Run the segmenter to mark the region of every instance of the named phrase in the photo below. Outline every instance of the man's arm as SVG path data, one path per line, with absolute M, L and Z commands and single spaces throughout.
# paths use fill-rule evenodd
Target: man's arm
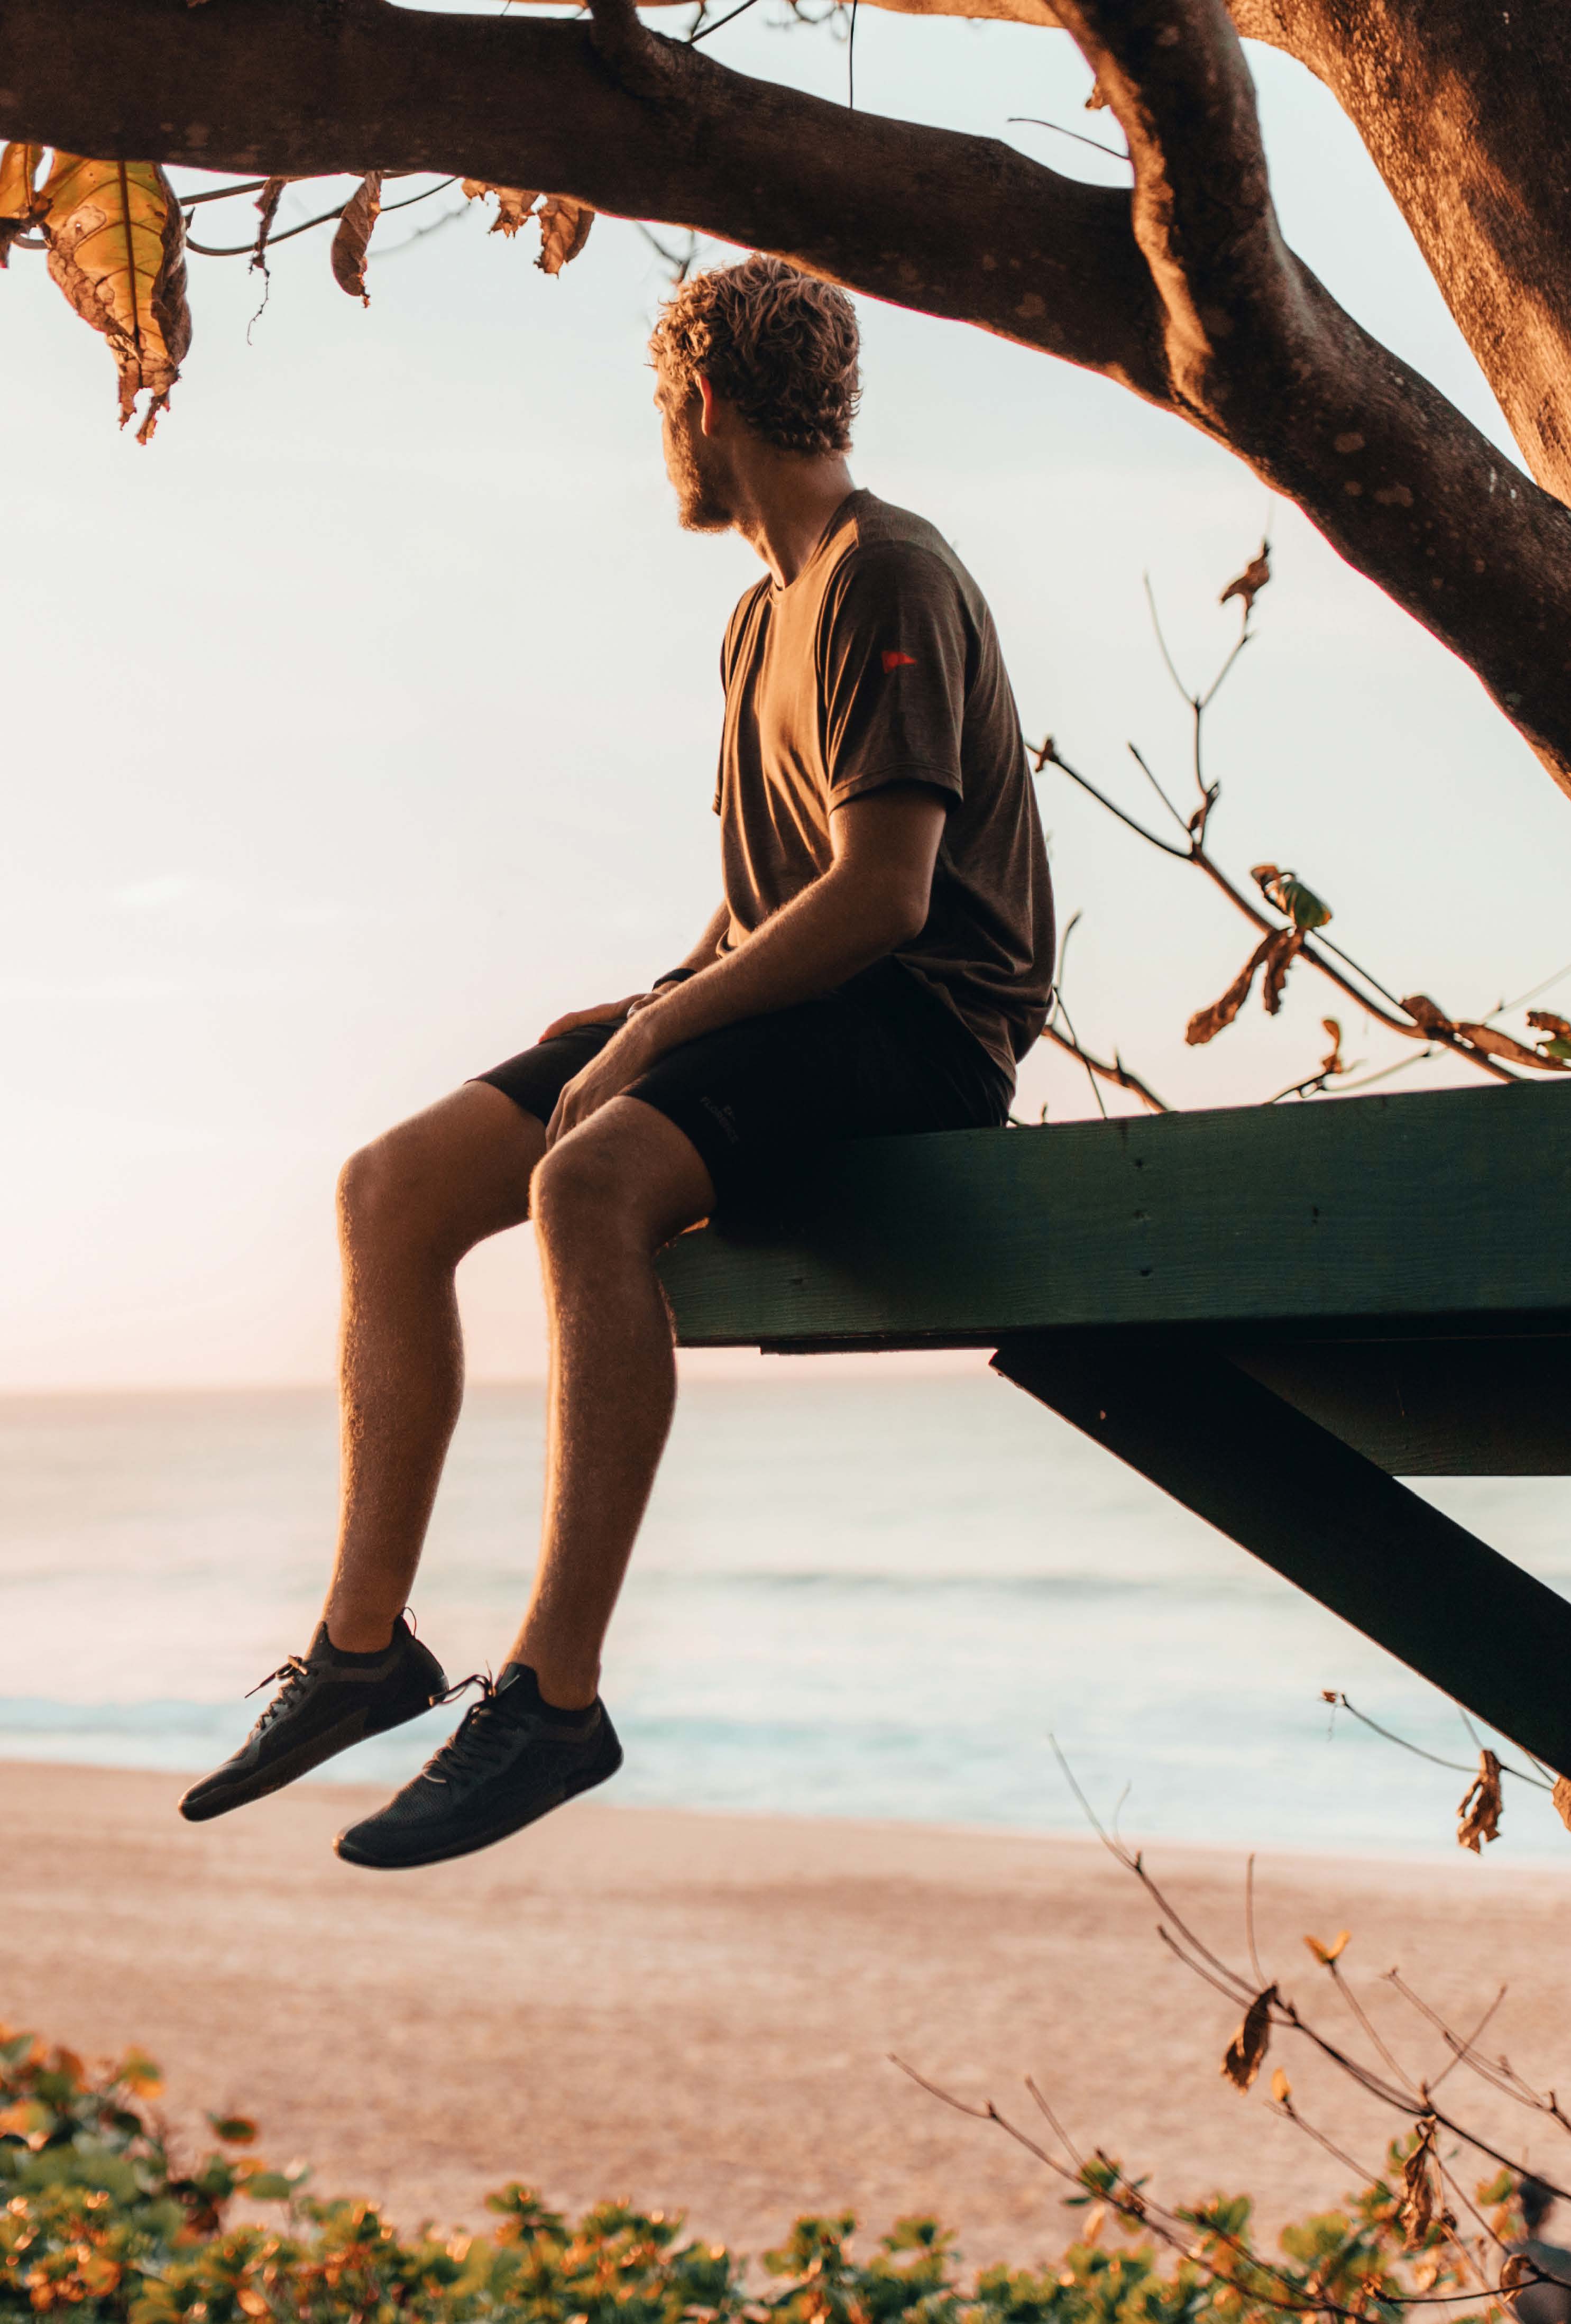
M 547 1025 L 537 1038 L 543 1041 L 585 1025 L 611 1022 L 629 1012 L 647 1008 L 668 988 L 662 983 L 645 992 L 628 995 L 620 1000 L 563 1014 Z M 695 973 L 710 965 L 717 958 L 721 944 L 730 927 L 730 909 L 723 902 L 717 908 L 700 938 L 678 965 L 682 971 Z
M 666 1051 L 739 1019 L 769 1013 L 829 991 L 919 934 L 928 917 L 932 875 L 948 812 L 943 792 L 911 782 L 889 786 L 848 802 L 831 815 L 831 865 L 819 879 L 733 950 L 715 955 L 689 980 L 650 996 L 602 1052 L 564 1091 L 547 1131 L 552 1143 L 632 1083 Z

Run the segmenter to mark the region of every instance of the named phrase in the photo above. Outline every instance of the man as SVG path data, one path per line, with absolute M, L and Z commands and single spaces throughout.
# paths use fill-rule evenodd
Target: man
M 338 1854 L 365 1867 L 427 1864 L 491 1844 L 615 1773 L 622 1752 L 598 1692 L 601 1650 L 664 1446 L 676 1387 L 671 1324 L 653 1262 L 661 1246 L 725 1204 L 758 1168 L 850 1137 L 1003 1124 L 1018 1058 L 1042 1032 L 1054 951 L 1048 870 L 1015 709 L 988 610 L 975 585 L 933 527 L 855 488 L 845 458 L 859 394 L 857 321 L 842 293 L 757 255 L 690 281 L 667 304 L 651 343 L 666 465 L 687 529 L 742 533 L 768 569 L 732 614 L 723 650 L 725 707 L 718 791 L 724 899 L 688 957 L 646 992 L 557 1019 L 533 1048 L 473 1081 L 354 1156 L 341 1179 L 343 1494 L 338 1554 L 320 1626 L 242 1749 L 181 1801 L 188 1819 L 210 1818 L 278 1788 L 355 1741 L 412 1719 L 446 1692 L 444 1673 L 404 1618 L 463 1385 L 454 1269 L 476 1242 L 534 1217 L 552 1335 L 546 1503 L 535 1590 L 508 1661 L 451 1738 L 386 1807 L 338 1835 Z

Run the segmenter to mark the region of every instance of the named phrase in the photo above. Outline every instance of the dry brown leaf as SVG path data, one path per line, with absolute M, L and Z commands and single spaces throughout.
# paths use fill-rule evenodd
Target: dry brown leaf
M 332 274 L 345 294 L 360 297 L 363 305 L 370 306 L 365 274 L 369 241 L 380 214 L 382 174 L 380 171 L 367 173 L 341 216 L 331 249 Z
M 1526 1012 L 1526 1020 L 1530 1026 L 1564 1040 L 1571 1041 L 1571 1020 L 1548 1011 L 1533 1010 Z
M 1329 1966 L 1338 1959 L 1350 1940 L 1350 1930 L 1344 1929 L 1328 1946 L 1313 1937 L 1306 1936 L 1303 1941 L 1317 1961 L 1325 1966 Z
M 593 208 L 563 196 L 546 195 L 537 214 L 541 232 L 541 253 L 537 263 L 540 269 L 554 276 L 580 254 L 588 238 L 595 214 Z
M 1476 1854 L 1481 1853 L 1481 1843 L 1496 1840 L 1503 1805 L 1501 1783 L 1502 1765 L 1496 1755 L 1486 1748 L 1481 1752 L 1480 1771 L 1458 1806 L 1458 1844 Z
M 57 152 L 41 195 L 47 205 L 40 225 L 49 244 L 48 271 L 78 315 L 106 337 L 118 366 L 121 426 L 133 418 L 137 394 L 147 390 L 151 400 L 136 440 L 147 443 L 168 401 L 192 336 L 187 299 L 183 219 L 173 189 L 158 163 L 97 161 Z
M 289 180 L 287 177 L 279 176 L 267 179 L 255 204 L 260 221 L 253 263 L 263 263 L 268 243 L 283 192 Z
M 1556 1780 L 1552 1793 L 1552 1803 L 1566 1828 L 1571 1830 L 1571 1780 L 1560 1775 Z
M 1338 1076 L 1350 1069 L 1341 1055 L 1342 1029 L 1339 1020 L 1328 1016 L 1322 1019 L 1323 1028 L 1329 1038 L 1330 1047 L 1321 1062 L 1320 1070 L 1328 1075 Z
M 1429 2173 L 1438 2126 L 1432 2114 L 1419 2118 L 1418 2142 L 1403 2165 L 1403 2197 L 1397 2216 L 1404 2229 L 1410 2249 L 1423 2240 L 1435 2218 L 1434 2190 Z
M 1269 2043 L 1272 2006 L 1280 1998 L 1274 1982 L 1255 1997 L 1227 2048 L 1220 2070 L 1239 2091 L 1245 2091 L 1253 2085 L 1266 2054 Z
M 45 150 L 41 145 L 11 143 L 0 152 L 0 269 L 7 266 L 10 244 L 40 222 L 48 204 L 36 182 Z
M 1530 2266 L 1525 2255 L 1520 2253 L 1511 2253 L 1506 2259 L 1502 2269 L 1499 2288 L 1502 2294 L 1508 2296 L 1520 2289 L 1530 2273 Z M 1536 2278 L 1537 2273 L 1535 2269 L 1532 2273 Z
M 1493 1027 L 1459 1019 L 1455 1028 L 1476 1048 L 1515 1063 L 1543 1070 L 1564 1071 L 1567 1068 L 1561 1059 L 1528 1046 Z
M 1260 551 L 1245 568 L 1230 581 L 1219 596 L 1219 604 L 1224 604 L 1236 596 L 1242 600 L 1246 618 L 1252 611 L 1255 597 L 1269 583 L 1271 576 L 1269 541 L 1263 541 Z
M 472 200 L 495 195 L 498 204 L 498 214 L 489 230 L 510 238 L 515 236 L 526 221 L 539 197 L 537 191 L 496 184 L 482 180 L 466 178 L 463 182 L 463 192 L 467 199 Z
M 1263 982 L 1263 1000 L 1266 1013 L 1273 1016 L 1280 1012 L 1283 988 L 1288 972 L 1302 948 L 1305 938 L 1304 930 L 1296 927 L 1290 930 L 1279 932 L 1266 956 Z
M 1455 1024 L 1429 997 L 1420 992 L 1405 997 L 1401 1003 L 1401 1008 L 1426 1031 L 1433 1033 L 1450 1033 L 1456 1029 Z
M 1273 931 L 1261 941 L 1235 981 L 1218 1001 L 1192 1016 L 1186 1028 L 1185 1039 L 1188 1046 L 1203 1046 L 1235 1021 L 1252 987 L 1256 972 L 1277 942 L 1280 931 Z

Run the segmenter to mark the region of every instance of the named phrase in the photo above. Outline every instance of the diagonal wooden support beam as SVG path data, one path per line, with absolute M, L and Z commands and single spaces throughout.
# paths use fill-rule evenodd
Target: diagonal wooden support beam
M 1137 1330 L 1087 1328 L 1013 1335 L 992 1359 L 995 1368 L 1559 1774 L 1571 1772 L 1571 1605 L 1211 1349 Z

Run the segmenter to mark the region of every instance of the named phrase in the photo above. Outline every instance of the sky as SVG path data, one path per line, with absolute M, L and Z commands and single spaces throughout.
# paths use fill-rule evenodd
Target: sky
M 243 263 L 192 260 L 195 339 L 172 409 L 146 450 L 115 431 L 113 363 L 25 253 L 0 281 L 1 494 L 9 586 L 0 644 L 6 843 L 0 866 L 0 1189 L 9 1231 L 0 1388 L 306 1382 L 330 1377 L 335 1318 L 333 1181 L 358 1143 L 531 1040 L 553 1013 L 637 988 L 687 947 L 717 898 L 718 644 L 728 610 L 758 569 L 740 540 L 684 537 L 675 525 L 643 351 L 665 271 L 636 226 L 602 218 L 581 260 L 553 281 L 474 211 L 411 241 L 456 200 L 445 195 L 380 226 L 366 310 L 335 289 L 321 233 L 279 249 L 266 312 Z M 1208 729 L 1217 852 L 1239 874 L 1263 859 L 1295 869 L 1334 906 L 1333 935 L 1389 985 L 1478 1015 L 1566 964 L 1571 810 L 1470 676 L 1224 452 L 1114 386 L 982 334 L 862 300 L 866 388 L 855 478 L 941 524 L 993 604 L 1025 725 L 1144 812 L 1130 738 L 1176 786 L 1186 782 L 1187 715 L 1160 662 L 1142 589 L 1147 573 L 1181 672 L 1203 677 L 1236 633 L 1217 595 L 1271 529 L 1275 576 Z M 1066 982 L 1076 1025 L 1183 1106 L 1254 1103 L 1314 1068 L 1329 1006 L 1369 1072 L 1410 1055 L 1300 970 L 1279 1019 L 1252 1011 L 1208 1049 L 1185 1049 L 1183 1025 L 1243 964 L 1251 933 L 1201 877 L 1149 851 L 1051 769 L 1039 785 L 1062 915 L 1080 912 Z M 1355 137 L 1324 91 L 1289 60 L 1251 50 L 1286 235 L 1347 307 L 1508 444 L 1482 379 Z M 1116 182 L 1122 165 L 1007 116 L 1023 111 L 1107 135 L 1067 34 L 889 15 L 863 9 L 857 32 L 857 102 L 865 107 L 1008 137 L 1060 169 Z M 475 1377 L 537 1375 L 544 1347 L 528 1232 L 476 1253 L 461 1277 Z M 829 29 L 774 29 L 769 0 L 712 43 L 739 69 L 844 97 L 847 51 Z M 1026 1062 L 1017 1111 L 1067 1120 L 1096 1110 L 1079 1069 L 1044 1051 Z M 252 213 L 243 201 L 203 210 L 201 239 L 243 241 Z M 1473 1077 L 1444 1059 L 1404 1073 L 1396 1090 Z M 327 204 L 294 189 L 282 224 Z

